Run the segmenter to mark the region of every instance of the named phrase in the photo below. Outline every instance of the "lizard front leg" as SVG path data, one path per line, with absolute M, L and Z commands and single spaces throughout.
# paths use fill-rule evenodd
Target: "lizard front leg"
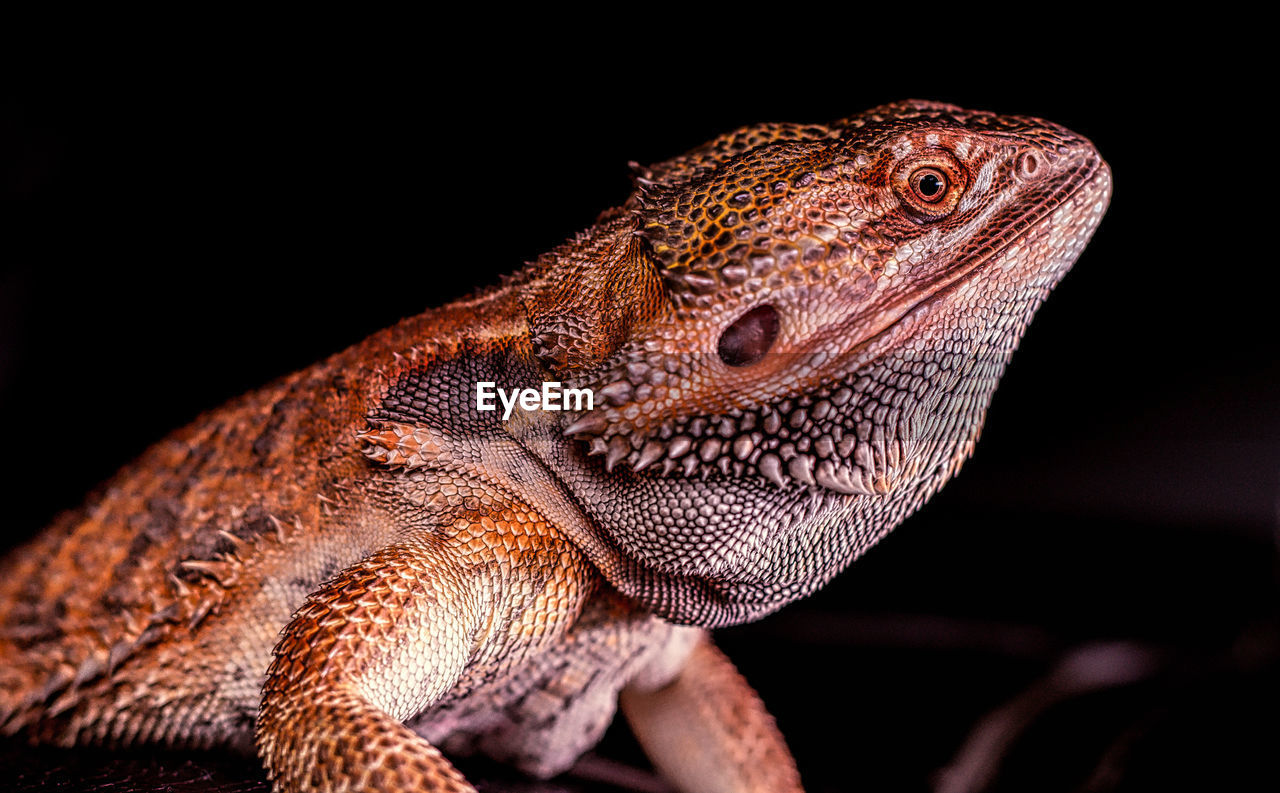
M 629 724 L 654 766 L 683 793 L 803 793 L 798 772 L 779 730 L 760 700 L 728 658 L 704 634 L 674 678 L 657 688 L 643 675 L 622 691 L 618 702 Z
M 461 556 L 439 537 L 423 537 L 391 546 L 352 566 L 312 595 L 285 629 L 268 672 L 256 733 L 257 747 L 277 791 L 331 793 L 363 791 L 426 790 L 454 793 L 475 791 L 439 751 L 401 723 L 438 698 L 454 684 L 470 659 L 487 609 L 481 576 L 463 565 Z

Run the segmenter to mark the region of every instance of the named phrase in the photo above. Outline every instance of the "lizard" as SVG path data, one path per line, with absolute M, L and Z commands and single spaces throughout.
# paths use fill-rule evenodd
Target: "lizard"
M 917 100 L 891 103 L 827 124 L 767 123 L 741 127 L 673 159 L 634 169 L 632 194 L 591 226 L 496 285 L 405 320 L 321 362 L 216 408 L 155 445 L 0 565 L 0 729 L 38 743 L 228 747 L 258 754 L 276 791 L 475 790 L 447 757 L 483 754 L 544 779 L 568 769 L 621 712 L 659 773 L 680 791 L 799 792 L 802 783 L 785 741 L 761 701 L 710 638 L 711 629 L 758 619 L 820 588 L 936 493 L 972 453 L 997 382 L 1038 307 L 1079 256 L 1110 203 L 1111 171 L 1088 139 L 1050 122 Z M 481 382 L 503 389 L 561 387 L 591 394 L 591 404 L 482 411 L 476 398 Z M 84 433 L 53 424 L 50 445 L 87 443 Z

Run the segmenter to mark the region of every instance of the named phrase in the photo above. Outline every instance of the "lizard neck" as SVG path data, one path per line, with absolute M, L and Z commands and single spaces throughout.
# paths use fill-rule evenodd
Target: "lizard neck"
M 750 477 L 662 475 L 656 468 L 638 473 L 623 465 L 609 470 L 602 455 L 590 455 L 587 445 L 564 437 L 556 421 L 519 427 L 520 443 L 544 463 L 582 512 L 591 531 L 586 554 L 616 589 L 657 614 L 676 622 L 716 627 L 755 620 L 819 589 L 929 499 L 957 472 L 973 450 L 994 390 L 1042 293 L 1030 291 L 1001 305 L 959 299 L 933 315 L 932 320 L 861 370 L 849 398 L 868 414 L 884 406 L 885 413 L 876 420 L 873 441 L 887 448 L 884 492 L 854 496 L 812 486 L 777 487 Z M 892 393 L 905 394 L 901 401 L 885 398 Z

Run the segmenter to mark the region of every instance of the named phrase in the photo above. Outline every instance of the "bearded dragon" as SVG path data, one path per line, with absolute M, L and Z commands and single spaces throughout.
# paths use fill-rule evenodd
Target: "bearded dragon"
M 496 287 L 403 321 L 328 359 L 235 400 L 164 439 L 0 566 L 0 726 L 50 744 L 225 746 L 258 752 L 277 791 L 474 790 L 445 756 L 481 753 L 543 778 L 563 771 L 597 741 L 619 707 L 659 772 L 681 791 L 799 792 L 798 771 L 770 716 L 707 631 L 756 619 L 816 590 L 931 497 L 970 456 L 996 383 L 1036 308 L 1078 257 L 1109 204 L 1111 173 L 1089 140 L 1047 121 L 909 100 L 825 124 L 763 124 L 740 128 L 676 158 L 636 170 L 628 202 Z M 520 403 L 512 410 L 479 410 L 478 385 L 500 389 L 579 389 L 591 404 Z

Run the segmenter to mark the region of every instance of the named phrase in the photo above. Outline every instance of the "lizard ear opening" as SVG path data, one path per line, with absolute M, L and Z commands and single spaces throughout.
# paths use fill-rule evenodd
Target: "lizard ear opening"
M 622 214 L 591 239 L 574 240 L 542 258 L 545 264 L 537 285 L 528 291 L 522 301 L 527 315 L 534 354 L 550 371 L 561 375 L 588 369 L 601 363 L 625 341 L 636 324 L 654 316 L 667 303 L 662 281 L 643 241 L 634 235 L 634 224 L 630 216 Z
M 724 363 L 732 367 L 746 367 L 758 362 L 769 352 L 777 337 L 780 323 L 777 310 L 772 305 L 765 304 L 756 307 L 744 314 L 724 330 L 718 342 L 718 354 Z

